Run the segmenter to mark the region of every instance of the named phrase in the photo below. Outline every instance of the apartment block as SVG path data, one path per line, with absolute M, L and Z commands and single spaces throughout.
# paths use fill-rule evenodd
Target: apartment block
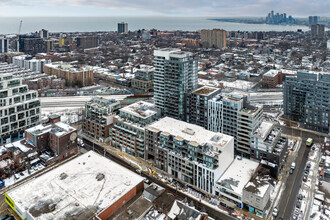
M 135 72 L 135 76 L 131 81 L 131 86 L 138 91 L 149 92 L 153 91 L 153 80 L 154 68 L 148 67 L 150 68 L 142 68 L 138 70 Z
M 56 62 L 47 64 L 44 65 L 44 72 L 49 75 L 55 75 L 59 78 L 65 79 L 68 84 L 72 86 L 76 85 L 79 86 L 90 86 L 94 84 L 94 80 L 93 69 L 88 67 L 78 66 L 74 66 L 68 63 L 65 63 L 61 61 L 60 62 Z
M 24 130 L 35 125 L 39 124 L 40 120 L 40 101 L 37 97 L 37 91 L 29 91 L 27 85 L 22 85 L 22 79 L 18 78 L 14 78 L 12 74 L 4 74 L 0 75 L 0 123 L 0 130 L 1 144 L 7 143 L 23 137 Z
M 212 131 L 217 132 L 223 133 L 234 137 L 235 139 L 234 144 L 236 150 L 237 147 L 237 131 L 238 111 L 242 109 L 244 104 L 246 97 L 232 94 L 221 94 L 208 101 L 208 130 Z
M 325 25 L 321 24 L 315 24 L 311 25 L 311 34 L 312 38 L 324 38 L 325 36 Z
M 120 23 L 118 23 L 118 33 L 127 33 L 128 31 L 128 23 L 122 22 Z
M 252 140 L 251 145 L 251 159 L 255 159 L 261 161 L 262 166 L 270 170 L 270 174 L 277 180 L 278 176 L 286 161 L 287 154 L 288 142 L 286 138 L 281 136 L 282 130 L 280 127 L 275 127 L 273 123 L 269 122 L 262 122 L 255 132 L 253 132 Z
M 19 55 L 21 56 L 16 56 L 12 58 L 12 62 L 13 64 L 18 66 L 18 67 L 26 69 L 30 69 L 32 71 L 42 73 L 44 72 L 44 65 L 52 62 L 51 61 L 50 59 L 36 59 L 34 58 L 30 55 Z
M 143 101 L 139 101 L 120 109 L 119 112 L 119 116 L 116 116 L 114 120 L 114 126 L 110 129 L 111 143 L 112 146 L 120 148 L 121 150 L 134 156 L 144 158 L 145 156 L 145 143 L 144 139 L 145 131 L 145 127 L 152 123 L 160 118 L 160 109 L 155 108 L 155 104 Z
M 77 48 L 81 49 L 85 49 L 97 47 L 99 43 L 98 40 L 97 36 L 81 36 L 76 38 Z
M 237 154 L 247 158 L 250 158 L 252 138 L 253 134 L 259 126 L 261 123 L 263 119 L 263 108 L 261 105 L 255 106 L 246 103 L 240 111 L 238 111 L 237 124 Z
M 8 51 L 9 39 L 8 39 L 4 37 L 0 38 L 0 54 L 7 53 Z
M 210 47 L 221 48 L 226 47 L 226 31 L 224 30 L 218 29 L 214 29 L 212 30 L 201 30 L 201 35 L 200 33 L 201 39 L 201 44 L 205 47 Z
M 85 134 L 99 141 L 104 142 L 109 142 L 110 127 L 113 126 L 115 113 L 114 112 L 120 108 L 120 102 L 114 99 L 108 99 L 101 97 L 95 97 L 88 101 L 85 105 L 85 112 L 82 129 Z
M 43 29 L 39 31 L 39 34 L 40 38 L 46 38 L 46 40 L 49 36 L 49 34 L 48 30 Z
M 206 130 L 208 127 L 208 104 L 210 99 L 212 99 L 221 92 L 221 89 L 210 87 L 205 86 L 196 90 L 189 94 L 187 94 L 186 107 L 187 105 L 187 116 L 186 121 L 189 123 L 195 124 L 205 128 Z
M 166 117 L 146 127 L 145 140 L 146 159 L 150 161 L 157 167 L 173 176 L 173 177 L 193 186 L 210 194 L 215 194 L 215 182 L 224 172 L 234 159 L 234 138 L 225 134 L 209 131 L 202 127 L 185 122 L 170 117 Z
M 284 115 L 290 119 L 301 123 L 305 127 L 309 129 L 321 132 L 328 133 L 330 132 L 330 101 L 330 73 L 312 72 L 298 72 L 296 76 L 287 76 L 283 86 L 283 103 Z
M 198 61 L 194 58 L 192 53 L 188 52 L 183 52 L 178 49 L 172 49 L 167 48 L 154 51 L 154 65 L 155 69 L 154 78 L 154 98 L 156 107 L 160 109 L 163 115 L 175 118 L 181 120 L 185 120 L 186 112 L 186 103 L 185 105 L 186 95 L 197 89 L 198 83 Z
M 234 94 L 229 94 L 223 93 L 216 96 L 208 101 L 208 129 L 215 132 L 219 132 L 235 137 L 234 147 L 235 145 L 235 155 L 239 154 L 245 157 L 249 157 L 250 142 L 250 138 L 251 132 L 255 131 L 256 127 L 260 125 L 263 115 L 262 106 L 254 106 L 250 105 L 249 101 L 247 96 L 238 95 Z

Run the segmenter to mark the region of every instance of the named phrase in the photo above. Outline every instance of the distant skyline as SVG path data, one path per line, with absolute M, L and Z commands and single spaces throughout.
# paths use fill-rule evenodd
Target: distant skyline
M 242 17 L 246 16 L 259 17 L 265 17 L 272 9 L 275 12 L 286 13 L 295 17 L 306 17 L 311 15 L 326 16 L 330 16 L 329 7 L 330 9 L 330 1 L 316 0 L 164 0 L 73 0 L 0 0 L 0 17 L 27 17 L 50 16 L 58 16 L 62 17 L 67 16 L 167 16 L 190 17 Z

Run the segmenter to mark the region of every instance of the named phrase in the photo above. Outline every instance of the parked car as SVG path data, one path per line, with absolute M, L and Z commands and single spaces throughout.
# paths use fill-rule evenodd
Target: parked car
M 147 178 L 144 178 L 144 182 L 147 184 L 151 183 L 150 182 Z
M 303 195 L 301 194 L 298 195 L 298 200 L 302 200 L 303 199 Z
M 274 208 L 272 214 L 275 218 L 278 214 L 278 209 L 276 208 Z
M 307 163 L 307 164 L 306 168 L 310 169 L 311 167 L 311 163 Z
M 307 182 L 308 176 L 306 175 L 303 176 L 303 181 L 306 182 Z
M 291 168 L 289 172 L 289 174 L 292 174 L 293 173 L 293 169 Z
M 136 169 L 136 172 L 141 175 L 142 171 L 140 169 Z
M 299 201 L 297 201 L 296 206 L 299 210 L 301 207 L 301 202 Z
M 291 169 L 295 169 L 296 165 L 295 162 L 292 162 L 291 167 Z

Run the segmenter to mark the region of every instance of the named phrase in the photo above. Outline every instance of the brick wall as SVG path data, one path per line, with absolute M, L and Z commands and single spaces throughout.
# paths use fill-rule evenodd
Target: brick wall
M 110 216 L 117 210 L 120 208 L 127 202 L 140 192 L 142 192 L 144 188 L 144 184 L 143 181 L 136 186 L 128 192 L 118 200 L 106 209 L 99 214 L 98 217 L 103 220 L 107 219 Z

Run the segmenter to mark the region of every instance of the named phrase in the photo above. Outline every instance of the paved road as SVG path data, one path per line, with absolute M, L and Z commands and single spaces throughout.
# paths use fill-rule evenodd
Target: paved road
M 296 202 L 299 190 L 302 183 L 302 180 L 306 163 L 308 159 L 308 154 L 311 148 L 305 146 L 306 139 L 310 137 L 314 139 L 314 143 L 319 143 L 323 142 L 325 136 L 327 136 L 326 134 L 322 135 L 316 134 L 311 131 L 302 131 L 298 129 L 294 128 L 290 128 L 286 126 L 281 126 L 283 134 L 299 137 L 301 137 L 302 141 L 301 146 L 299 150 L 295 161 L 296 165 L 296 168 L 293 174 L 289 176 L 285 185 L 285 188 L 282 194 L 281 200 L 279 204 L 279 213 L 277 218 L 281 217 L 286 220 L 291 218 L 296 205 Z
M 290 219 L 295 208 L 296 203 L 296 199 L 301 185 L 304 172 L 304 168 L 308 158 L 308 155 L 310 148 L 305 147 L 303 143 L 299 150 L 298 155 L 295 162 L 296 164 L 296 168 L 293 173 L 288 178 L 285 185 L 285 189 L 283 192 L 282 196 L 281 201 L 278 208 L 279 212 L 278 216 L 283 218 L 284 219 Z
M 235 220 L 235 218 L 234 218 L 216 210 L 202 204 L 196 199 L 189 198 L 189 197 L 181 192 L 177 191 L 161 181 L 151 176 L 144 174 L 141 175 L 147 178 L 151 181 L 165 188 L 169 191 L 177 195 L 182 198 L 183 198 L 187 197 L 188 201 L 188 202 L 193 201 L 196 208 L 198 209 L 202 209 L 203 205 L 205 207 L 206 211 L 209 215 L 211 217 L 217 220 Z M 129 169 L 134 172 L 135 172 L 136 168 L 133 167 L 125 161 L 120 158 L 117 157 L 104 150 L 104 148 L 95 143 L 94 144 L 90 141 L 86 139 L 83 139 L 85 144 L 84 148 L 88 150 L 92 150 L 94 145 L 94 150 L 100 154 L 104 155 L 108 158 L 117 163 Z

